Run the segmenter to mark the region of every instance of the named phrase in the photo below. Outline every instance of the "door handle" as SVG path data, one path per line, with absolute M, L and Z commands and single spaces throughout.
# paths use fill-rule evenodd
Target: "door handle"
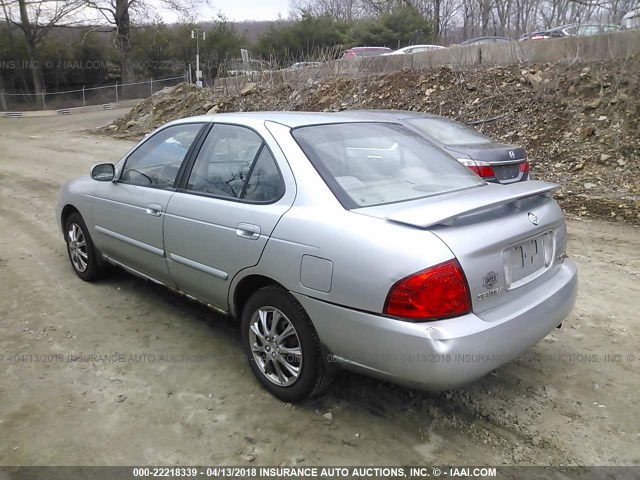
M 245 223 L 239 223 L 236 230 L 236 235 L 242 238 L 250 239 L 255 240 L 259 238 L 261 230 L 259 226 L 251 224 Z
M 162 211 L 163 209 L 162 205 L 152 203 L 148 205 L 146 209 L 146 213 L 153 216 L 158 216 L 158 217 L 162 215 Z

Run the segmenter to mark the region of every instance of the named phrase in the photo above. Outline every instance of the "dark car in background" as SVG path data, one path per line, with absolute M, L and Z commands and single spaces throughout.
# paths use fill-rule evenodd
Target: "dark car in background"
M 362 116 L 377 120 L 384 120 L 401 124 L 435 144 L 487 181 L 493 183 L 508 184 L 531 179 L 529 171 L 529 164 L 526 150 L 521 147 L 498 142 L 463 124 L 441 116 L 418 112 L 387 110 L 360 110 L 344 112 L 351 114 L 357 113 Z

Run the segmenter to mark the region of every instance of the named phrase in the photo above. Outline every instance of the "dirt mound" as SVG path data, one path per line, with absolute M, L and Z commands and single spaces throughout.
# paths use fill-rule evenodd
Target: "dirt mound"
M 125 116 L 115 121 L 107 127 L 99 130 L 117 138 L 137 139 L 154 129 L 171 120 L 186 117 L 203 113 L 203 107 L 211 96 L 210 91 L 198 88 L 192 84 L 183 83 L 175 86 L 165 88 L 157 92 L 137 105 Z M 209 109 L 214 104 L 210 102 Z
M 638 128 L 640 117 L 640 55 L 629 59 L 578 64 L 548 64 L 529 67 L 510 66 L 461 71 L 446 67 L 428 71 L 403 71 L 361 78 L 336 77 L 276 85 L 248 84 L 239 94 L 229 95 L 184 84 L 160 91 L 134 108 L 129 114 L 102 130 L 116 137 L 137 138 L 170 120 L 196 114 L 239 111 L 272 110 L 296 110 L 329 111 L 368 108 L 406 109 L 440 114 L 465 122 L 476 122 L 475 126 L 485 133 L 504 142 L 522 145 L 527 148 L 535 178 L 559 182 L 563 188 L 558 197 L 566 211 L 578 216 L 589 216 L 640 224 L 640 132 Z

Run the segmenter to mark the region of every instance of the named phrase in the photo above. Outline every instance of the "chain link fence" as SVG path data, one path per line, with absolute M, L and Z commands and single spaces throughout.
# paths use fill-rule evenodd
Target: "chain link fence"
M 43 110 L 54 110 L 112 103 L 116 103 L 120 101 L 145 98 L 166 87 L 173 86 L 188 80 L 187 75 L 159 79 L 152 79 L 145 81 L 123 84 L 116 83 L 109 86 L 94 87 L 55 92 L 29 93 L 11 93 L 4 91 L 0 91 L 0 109 L 5 112 Z

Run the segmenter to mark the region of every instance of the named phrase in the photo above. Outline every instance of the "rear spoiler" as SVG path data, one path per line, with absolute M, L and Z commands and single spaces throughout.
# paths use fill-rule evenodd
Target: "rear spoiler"
M 550 197 L 553 192 L 561 189 L 560 185 L 553 183 L 533 180 L 504 185 L 490 184 L 480 188 L 474 188 L 431 199 L 428 204 L 404 210 L 389 215 L 385 218 L 391 221 L 410 225 L 422 228 L 427 228 L 435 225 L 448 223 L 461 216 L 471 214 L 496 207 L 513 203 L 525 198 L 540 195 Z

